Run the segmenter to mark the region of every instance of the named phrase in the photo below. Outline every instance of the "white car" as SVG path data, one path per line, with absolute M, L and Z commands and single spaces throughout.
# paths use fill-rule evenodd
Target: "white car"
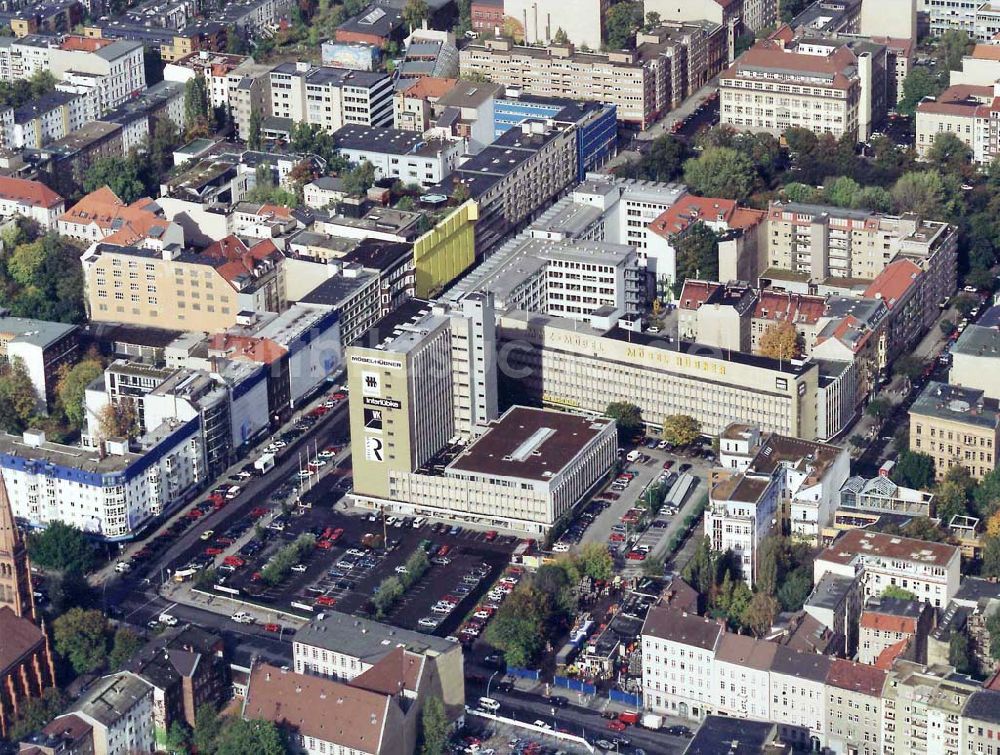
M 302 479 L 306 479 L 312 476 L 315 473 L 311 470 L 305 469 L 298 472 L 298 477 Z
M 385 525 L 388 526 L 393 526 L 397 520 L 396 517 L 392 516 L 388 516 L 385 520 Z
M 418 625 L 423 627 L 430 628 L 436 628 L 440 624 L 440 620 L 434 617 L 425 617 L 418 620 Z
M 270 445 L 277 449 L 283 448 L 287 446 L 287 442 L 280 440 L 274 440 Z
M 400 565 L 395 568 L 395 574 L 405 575 L 409 573 L 407 567 L 404 565 Z
M 297 564 L 291 567 L 291 571 L 298 573 L 302 573 L 306 572 L 308 567 L 304 564 Z
M 553 545 L 552 550 L 553 552 L 560 553 L 568 552 L 570 549 L 569 543 L 563 542 L 558 542 Z
M 322 459 L 317 458 L 317 459 L 310 461 L 308 465 L 310 468 L 317 469 L 324 467 L 327 463 Z
M 438 603 L 431 607 L 431 611 L 435 613 L 441 613 L 446 614 L 450 613 L 453 609 L 453 605 L 446 603 Z
M 118 573 L 126 573 L 131 570 L 131 566 L 129 562 L 123 561 L 118 561 L 115 566 L 115 571 Z
M 231 618 L 234 622 L 242 624 L 250 624 L 254 623 L 254 619 L 252 615 L 247 612 L 237 612 L 232 615 Z
M 547 730 L 551 730 L 551 725 L 541 720 L 537 720 L 533 722 L 534 726 Z
M 346 554 L 350 556 L 360 557 L 364 557 L 366 554 L 366 552 L 355 548 L 353 548 L 346 551 Z

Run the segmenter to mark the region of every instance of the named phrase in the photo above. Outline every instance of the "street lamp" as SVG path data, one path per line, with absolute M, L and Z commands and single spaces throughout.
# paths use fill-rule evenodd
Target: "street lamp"
M 490 686 L 492 682 L 494 677 L 500 672 L 496 669 L 490 677 L 487 684 L 486 693 L 486 697 L 489 698 L 489 694 Z

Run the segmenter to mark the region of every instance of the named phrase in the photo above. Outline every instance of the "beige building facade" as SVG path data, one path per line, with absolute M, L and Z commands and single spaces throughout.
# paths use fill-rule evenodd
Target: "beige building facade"
M 936 478 L 941 481 L 952 466 L 965 466 L 975 480 L 981 480 L 997 467 L 997 445 L 1000 440 L 1000 412 L 997 399 L 986 398 L 981 390 L 933 382 L 929 382 L 910 408 L 910 450 L 930 455 L 934 459 Z

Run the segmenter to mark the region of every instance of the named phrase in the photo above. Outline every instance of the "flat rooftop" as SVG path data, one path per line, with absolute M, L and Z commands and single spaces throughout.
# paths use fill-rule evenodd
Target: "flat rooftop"
M 980 325 L 970 325 L 960 336 L 951 349 L 953 355 L 958 354 L 970 356 L 995 358 L 1000 356 L 1000 330 L 996 327 L 984 327 Z
M 984 391 L 930 381 L 910 408 L 911 415 L 924 416 L 971 425 L 986 429 L 993 429 L 997 427 L 1000 410 L 997 399 L 985 398 Z
M 0 334 L 7 336 L 2 340 L 18 343 L 25 343 L 44 348 L 55 342 L 76 330 L 78 326 L 28 318 L 12 317 L 0 317 Z
M 318 618 L 297 631 L 293 642 L 304 645 L 325 648 L 358 658 L 367 663 L 372 664 L 396 648 L 402 647 L 411 652 L 429 655 L 440 655 L 459 647 L 445 639 L 330 610 L 323 618 Z
M 555 411 L 514 406 L 493 422 L 482 436 L 463 451 L 448 465 L 447 472 L 529 479 L 546 482 L 566 468 L 611 422 L 606 419 L 593 419 Z
M 930 564 L 942 567 L 947 566 L 958 552 L 958 547 L 942 543 L 937 543 L 883 533 L 856 529 L 846 531 L 828 548 L 821 552 L 817 558 L 825 561 L 849 565 L 857 556 L 878 557 Z

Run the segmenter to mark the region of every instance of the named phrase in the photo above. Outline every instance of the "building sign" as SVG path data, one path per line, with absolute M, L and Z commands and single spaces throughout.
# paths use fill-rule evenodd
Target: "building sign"
M 384 461 L 384 443 L 381 438 L 372 436 L 365 436 L 365 460 L 380 463 Z
M 364 365 L 388 369 L 402 369 L 402 364 L 400 361 L 387 359 L 355 355 L 351 355 L 350 360 L 352 364 Z
M 365 397 L 363 400 L 363 405 L 367 407 L 371 407 L 383 409 L 388 409 L 399 410 L 402 406 L 400 402 L 392 399 L 381 398 Z
M 363 410 L 364 414 L 364 425 L 366 429 L 378 432 L 382 432 L 383 426 L 383 410 L 365 407 Z
M 363 371 L 362 374 L 362 391 L 365 396 L 373 396 L 377 397 L 381 396 L 381 376 L 376 372 Z

